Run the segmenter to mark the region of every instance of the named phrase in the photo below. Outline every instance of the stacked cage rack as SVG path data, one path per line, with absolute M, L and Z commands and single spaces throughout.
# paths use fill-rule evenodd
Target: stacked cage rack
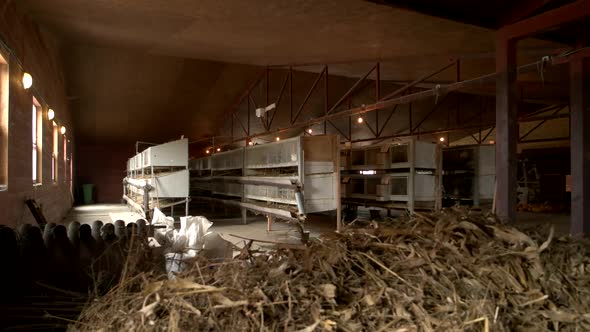
M 242 215 L 245 223 L 245 211 L 249 210 L 282 219 L 290 220 L 299 218 L 307 213 L 330 211 L 336 210 L 339 215 L 340 200 L 339 193 L 338 136 L 301 136 L 261 145 L 249 146 L 228 151 L 216 153 L 211 156 L 191 161 L 191 182 L 195 200 L 215 200 L 242 207 Z
M 171 207 L 173 215 L 173 207 L 184 203 L 185 209 L 185 214 L 188 214 L 189 190 L 188 147 L 188 139 L 183 139 L 150 147 L 130 158 L 127 162 L 127 176 L 123 181 L 124 192 L 123 199 L 133 208 L 148 219 L 151 212 L 154 208 L 164 208 Z
M 470 145 L 445 148 L 443 151 L 443 176 L 444 200 L 453 204 L 460 201 L 463 204 L 471 204 L 474 206 L 489 205 L 493 199 L 495 183 L 495 145 Z
M 407 209 L 411 211 L 418 209 L 433 210 L 439 208 L 441 204 L 440 185 L 440 148 L 437 144 L 419 141 L 415 139 L 402 139 L 384 144 L 350 148 L 343 150 L 341 155 L 342 171 L 342 196 L 346 205 L 359 206 L 378 207 L 388 209 Z

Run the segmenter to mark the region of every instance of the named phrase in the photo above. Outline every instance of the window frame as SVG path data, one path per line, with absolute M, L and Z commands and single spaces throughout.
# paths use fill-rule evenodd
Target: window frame
M 10 67 L 9 58 L 1 48 L 0 50 L 0 192 L 8 190 L 8 162 L 9 140 L 9 120 L 10 112 L 9 108 L 10 88 Z
M 42 166 L 43 162 L 42 148 L 43 144 L 43 108 L 37 98 L 33 96 L 32 99 L 32 117 L 31 121 L 32 125 L 31 131 L 32 137 L 32 166 L 31 164 L 33 186 L 41 186 L 43 182 Z

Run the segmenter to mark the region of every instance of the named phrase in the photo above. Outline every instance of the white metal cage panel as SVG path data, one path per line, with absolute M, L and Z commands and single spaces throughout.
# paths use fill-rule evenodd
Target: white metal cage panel
M 243 193 L 243 185 L 238 183 L 220 182 L 211 182 L 210 189 L 213 194 L 224 195 L 228 196 L 241 197 Z
M 368 146 L 370 147 L 355 148 L 350 151 L 350 169 L 355 170 L 362 170 L 383 169 L 388 167 L 386 156 L 382 153 L 382 146 Z
M 428 142 L 418 141 L 413 141 L 414 147 L 414 167 L 418 168 L 429 169 L 436 169 L 436 154 L 437 144 L 432 143 Z
M 431 175 L 423 174 L 414 174 L 414 197 L 416 201 L 434 201 L 435 199 L 436 188 L 435 185 L 435 176 Z
M 482 199 L 493 199 L 495 186 L 495 175 L 480 175 L 479 177 L 478 175 L 479 187 L 479 198 Z
M 188 163 L 188 166 L 189 170 L 196 171 L 202 170 L 201 169 L 201 159 L 190 159 Z
M 142 162 L 143 167 L 188 167 L 188 138 L 166 143 L 150 147 L 142 152 L 143 164 Z
M 237 149 L 224 152 L 218 153 L 210 157 L 211 167 L 212 170 L 222 170 L 243 169 L 243 163 L 244 149 Z
M 154 188 L 150 193 L 150 196 L 162 198 L 174 198 L 189 197 L 189 170 L 182 170 L 170 173 L 165 173 L 148 178 L 146 182 Z
M 388 153 L 388 168 L 410 168 L 412 159 L 412 150 L 413 148 L 410 142 L 404 143 L 396 143 L 389 146 Z
M 246 148 L 245 157 L 245 167 L 254 169 L 261 168 L 273 168 L 280 167 L 297 166 L 299 163 L 299 157 L 301 150 L 301 140 L 298 136 L 294 138 L 274 143 L 254 146 Z
M 479 176 L 484 176 L 495 175 L 495 145 L 481 145 L 476 148 L 480 150 L 479 151 L 478 166 L 479 166 L 478 173 Z
M 293 189 L 289 189 L 281 188 L 273 186 L 257 185 L 244 185 L 244 197 L 250 199 L 273 202 L 292 205 L 296 205 L 295 191 Z
M 305 176 L 305 185 L 304 189 L 305 205 L 306 212 L 309 213 L 333 210 L 337 208 L 336 185 L 333 174 L 314 174 Z

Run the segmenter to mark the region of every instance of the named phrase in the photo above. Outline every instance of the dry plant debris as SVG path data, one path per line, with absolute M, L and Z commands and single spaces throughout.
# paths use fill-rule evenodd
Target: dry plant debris
M 243 254 L 232 260 L 213 264 L 198 256 L 193 268 L 172 281 L 146 273 L 138 273 L 124 280 L 111 292 L 91 303 L 82 313 L 77 324 L 70 328 L 77 330 L 177 331 L 519 331 L 590 331 L 590 240 L 567 237 L 554 238 L 553 229 L 526 234 L 513 227 L 497 223 L 493 218 L 454 209 L 439 214 L 423 215 L 364 225 L 357 223 L 340 234 L 332 234 L 310 241 L 309 246 L 299 249 L 277 249 L 251 255 Z

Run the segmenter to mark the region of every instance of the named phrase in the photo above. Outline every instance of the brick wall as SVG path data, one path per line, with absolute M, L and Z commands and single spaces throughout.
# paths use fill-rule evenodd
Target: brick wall
M 126 167 L 127 159 L 136 154 L 133 142 L 116 144 L 102 143 L 79 142 L 77 146 L 76 155 L 78 159 L 76 163 L 76 184 L 79 189 L 82 184 L 94 184 L 94 201 L 97 203 L 121 203 L 123 192 L 122 180 L 126 175 Z M 83 203 L 79 191 L 76 198 L 76 203 Z
M 63 161 L 63 136 L 60 134 L 59 177 L 57 184 L 51 182 L 52 125 L 44 113 L 43 128 L 42 185 L 35 187 L 32 184 L 32 99 L 34 95 L 41 103 L 45 112 L 49 105 L 56 113 L 56 120 L 67 128 L 67 138 L 71 140 L 70 151 L 74 143 L 71 118 L 67 105 L 64 77 L 60 61 L 58 42 L 52 35 L 23 15 L 13 2 L 9 2 L 0 13 L 0 37 L 4 45 L 1 49 L 3 56 L 9 61 L 9 104 L 8 139 L 8 189 L 0 192 L 0 224 L 15 227 L 23 223 L 36 223 L 24 203 L 27 198 L 34 198 L 39 202 L 48 221 L 59 222 L 66 214 L 71 207 L 72 201 Z M 22 87 L 21 79 L 24 70 L 32 74 L 34 81 L 33 88 L 26 90 Z

